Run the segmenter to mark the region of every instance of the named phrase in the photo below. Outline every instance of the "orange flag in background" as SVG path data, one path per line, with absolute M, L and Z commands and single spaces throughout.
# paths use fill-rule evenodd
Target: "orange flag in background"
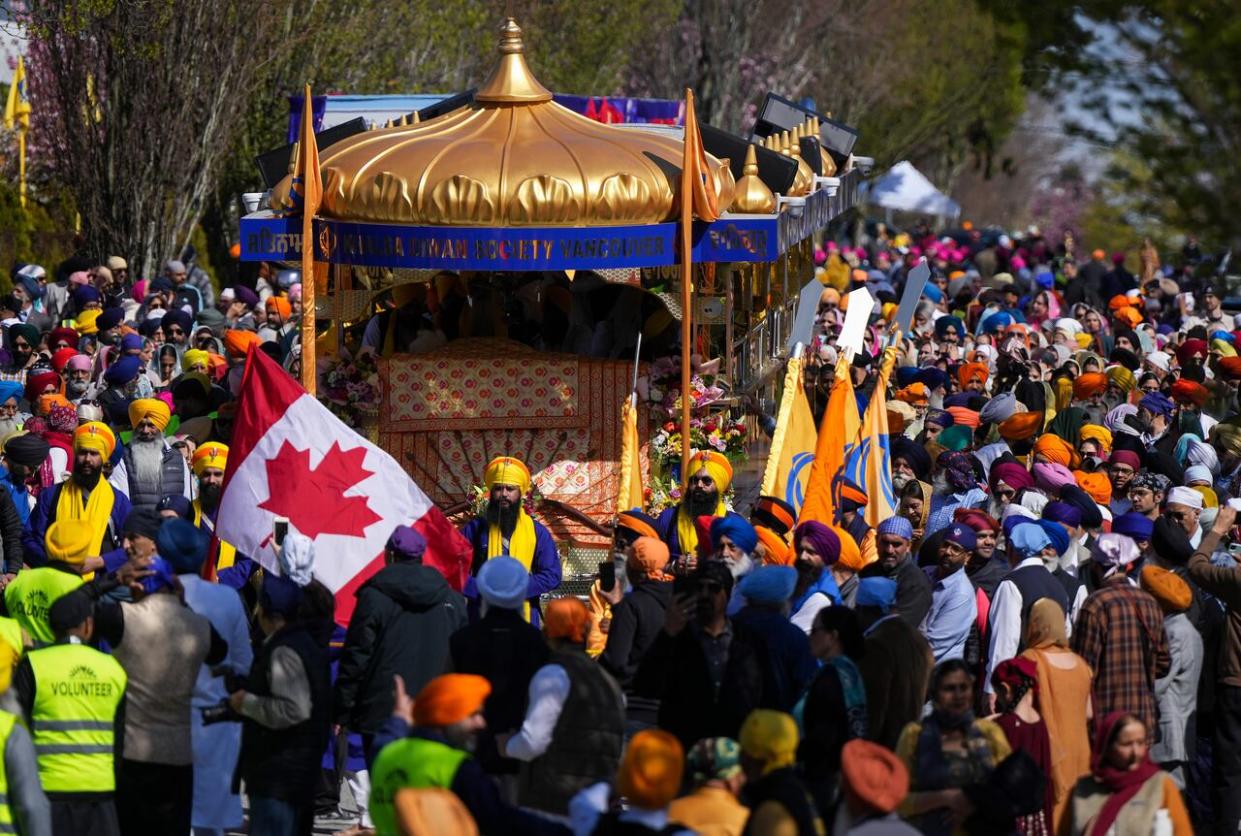
M 837 364 L 834 382 L 827 407 L 820 425 L 815 452 L 815 457 L 807 484 L 805 498 L 798 521 L 815 520 L 831 526 L 836 524 L 834 491 L 836 478 L 843 470 L 850 452 L 858 437 L 861 423 L 851 377 L 851 362 L 848 356 L 842 356 Z

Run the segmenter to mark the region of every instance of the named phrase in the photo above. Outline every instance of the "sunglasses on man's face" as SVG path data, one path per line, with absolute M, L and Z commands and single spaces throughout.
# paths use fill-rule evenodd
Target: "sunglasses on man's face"
M 181 328 L 177 327 L 170 327 L 167 332 L 172 335 L 180 335 L 185 333 Z

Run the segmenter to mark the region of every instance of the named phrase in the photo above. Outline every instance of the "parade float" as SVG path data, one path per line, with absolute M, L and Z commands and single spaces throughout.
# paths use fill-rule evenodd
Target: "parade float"
M 506 330 L 503 314 L 423 354 L 383 350 L 373 364 L 348 353 L 340 360 L 336 338 L 307 385 L 391 453 L 441 508 L 463 516 L 474 509 L 485 463 L 498 454 L 525 459 L 537 485 L 530 506 L 558 540 L 568 576 L 593 567 L 608 544 L 622 479 L 623 413 L 635 388 L 644 500 L 650 508 L 676 500 L 684 429 L 695 447 L 712 447 L 740 462 L 759 441 L 739 406 L 741 396 L 774 392 L 793 327 L 799 293 L 813 278 L 813 235 L 854 204 L 860 175 L 849 156 L 834 158 L 823 141 L 822 119 L 802 113 L 794 125 L 745 140 L 703 125 L 702 183 L 714 199 L 718 217 L 682 223 L 682 165 L 687 143 L 701 135 L 691 112 L 688 127 L 607 124 L 559 105 L 526 65 L 520 27 L 510 18 L 501 29 L 498 61 L 491 75 L 455 109 L 426 120 L 417 112 L 393 125 L 361 131 L 320 150 L 322 197 L 312 223 L 313 287 L 318 324 L 338 337 L 407 295 L 401 286 L 422 285 L 416 296 L 432 307 L 454 293 L 464 295 L 476 324 L 483 309 L 518 307 L 537 317 L 573 320 L 595 300 L 611 300 L 608 310 L 593 310 L 593 325 L 611 321 L 610 343 L 599 345 L 597 327 L 575 343 L 567 334 L 553 349 Z M 292 172 L 239 225 L 243 260 L 296 263 L 303 258 L 303 222 Z M 687 381 L 692 394 L 688 415 L 680 396 Z

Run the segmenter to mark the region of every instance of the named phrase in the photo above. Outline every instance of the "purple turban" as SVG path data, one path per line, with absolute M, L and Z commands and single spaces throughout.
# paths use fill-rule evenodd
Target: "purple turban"
M 1032 471 L 1035 483 L 1040 488 L 1050 493 L 1058 493 L 1063 486 L 1076 484 L 1074 475 L 1068 468 L 1060 464 L 1041 462 L 1034 465 Z
M 795 549 L 799 548 L 803 541 L 812 547 L 820 556 L 825 565 L 832 565 L 838 561 L 841 553 L 841 543 L 838 535 L 828 526 L 818 521 L 811 520 L 798 524 L 794 532 L 794 539 Z

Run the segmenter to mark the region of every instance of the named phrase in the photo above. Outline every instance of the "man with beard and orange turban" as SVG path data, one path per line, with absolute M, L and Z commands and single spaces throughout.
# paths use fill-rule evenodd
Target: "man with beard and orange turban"
M 1057 436 L 1049 434 L 1044 434 L 1039 437 L 1035 443 L 1032 452 L 1035 462 L 1047 462 L 1061 465 L 1070 469 L 1078 467 L 1080 463 L 1080 458 L 1077 452 L 1066 442 Z
M 168 444 L 163 434 L 171 419 L 170 408 L 166 402 L 157 398 L 141 398 L 129 403 L 128 413 L 133 433 L 130 444 L 113 470 L 108 481 L 116 491 L 127 496 L 136 510 L 155 511 L 162 497 L 172 494 L 181 495 L 188 500 L 193 500 L 193 484 L 185 457 L 177 450 Z
M 1072 383 L 1073 400 L 1086 401 L 1101 395 L 1106 391 L 1108 380 L 1106 374 L 1099 372 L 1088 372 L 1078 376 Z
M 958 380 L 962 391 L 980 393 L 984 391 L 989 375 L 988 369 L 985 364 L 977 362 L 969 362 L 961 365 L 957 371 Z
M 539 600 L 541 595 L 558 587 L 562 579 L 562 567 L 554 540 L 546 527 L 531 517 L 524 508 L 523 500 L 531 492 L 532 480 L 530 472 L 524 463 L 514 457 L 502 456 L 492 460 L 484 470 L 484 486 L 488 493 L 487 511 L 466 524 L 461 532 L 474 548 L 470 575 L 464 591 L 472 609 L 477 609 L 479 594 L 475 578 L 484 563 L 491 558 L 503 555 L 515 558 L 531 575 L 522 615 L 535 626 L 539 625 Z

